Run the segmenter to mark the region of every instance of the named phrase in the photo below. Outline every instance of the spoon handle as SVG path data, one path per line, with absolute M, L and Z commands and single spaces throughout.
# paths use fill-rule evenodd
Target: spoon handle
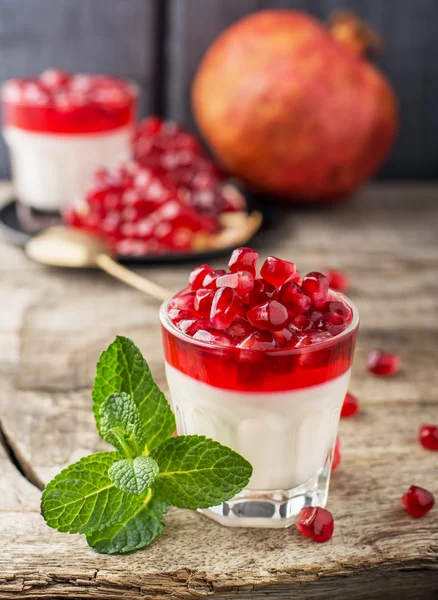
M 143 292 L 160 301 L 163 301 L 169 298 L 172 294 L 171 292 L 134 272 L 114 260 L 109 255 L 101 253 L 96 258 L 96 262 L 97 266 L 110 275 L 131 286 Z

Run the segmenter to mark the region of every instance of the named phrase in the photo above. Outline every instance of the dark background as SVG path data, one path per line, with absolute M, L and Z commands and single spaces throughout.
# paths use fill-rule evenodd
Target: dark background
M 9 78 L 37 74 L 49 67 L 85 72 L 100 72 L 132 78 L 142 89 L 141 114 L 156 112 L 184 122 L 193 129 L 189 99 L 190 84 L 197 65 L 212 39 L 225 27 L 243 15 L 267 7 L 304 9 L 325 20 L 335 8 L 350 8 L 383 33 L 386 43 L 385 55 L 378 61 L 391 80 L 399 96 L 401 107 L 401 132 L 392 156 L 379 175 L 385 178 L 438 179 L 438 0 L 0 0 L 0 83 Z M 0 178 L 8 175 L 7 155 L 3 143 L 0 147 Z

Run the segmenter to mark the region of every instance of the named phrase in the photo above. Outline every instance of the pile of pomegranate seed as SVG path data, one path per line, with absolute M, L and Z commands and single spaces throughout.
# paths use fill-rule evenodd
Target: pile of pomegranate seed
M 358 412 L 359 408 L 359 402 L 357 398 L 353 395 L 351 393 L 347 393 L 345 397 L 341 411 L 341 417 L 347 418 L 354 416 Z
M 318 543 L 323 543 L 329 541 L 333 535 L 334 527 L 334 520 L 332 514 L 326 509 L 319 507 L 304 507 L 297 516 L 296 525 L 300 532 L 309 537 L 314 541 Z
M 142 121 L 138 126 L 134 139 L 134 158 L 143 165 L 151 169 L 166 181 L 177 188 L 184 201 L 195 208 L 200 214 L 211 217 L 216 217 L 224 211 L 244 210 L 246 206 L 242 202 L 242 197 L 224 183 L 224 176 L 215 163 L 206 156 L 196 138 L 180 125 L 172 121 L 164 121 L 158 117 L 152 116 Z
M 233 252 L 228 265 L 230 271 L 214 270 L 206 264 L 192 270 L 187 287 L 171 299 L 169 306 L 169 315 L 175 326 L 196 339 L 216 344 L 252 350 L 266 350 L 303 347 L 329 340 L 346 329 L 351 322 L 352 314 L 348 305 L 329 289 L 328 280 L 323 274 L 314 272 L 307 275 L 302 279 L 294 263 L 270 256 L 266 259 L 260 268 L 260 277 L 257 277 L 258 252 L 249 248 L 238 248 Z
M 115 168 L 98 170 L 94 175 L 90 186 L 84 197 L 79 199 L 64 214 L 64 220 L 68 225 L 86 230 L 105 237 L 111 248 L 120 255 L 140 255 L 184 251 L 191 249 L 196 242 L 196 234 L 213 234 L 219 227 L 216 219 L 199 214 L 193 207 L 182 201 L 175 186 L 165 180 L 153 170 L 133 161 Z
M 435 502 L 433 494 L 424 488 L 418 486 L 412 485 L 401 498 L 401 503 L 409 514 L 416 518 L 424 517 L 433 507 Z
M 395 374 L 398 372 L 400 365 L 400 357 L 397 355 L 377 349 L 369 354 L 367 364 L 370 372 L 378 376 L 390 376 Z
M 438 451 L 438 426 L 433 425 L 429 424 L 421 425 L 418 432 L 419 440 L 423 447 L 429 450 Z
M 119 255 L 143 255 L 186 252 L 194 250 L 221 227 L 219 218 L 222 213 L 245 209 L 241 195 L 232 187 L 225 183 L 216 166 L 204 156 L 197 140 L 180 126 L 172 122 L 164 122 L 156 117 L 151 117 L 140 123 L 134 142 L 135 160 L 111 169 L 103 169 L 96 172 L 84 197 L 77 200 L 64 214 L 64 221 L 69 225 L 104 237 L 112 249 Z M 241 276 L 237 273 L 226 287 L 241 286 L 237 281 Z

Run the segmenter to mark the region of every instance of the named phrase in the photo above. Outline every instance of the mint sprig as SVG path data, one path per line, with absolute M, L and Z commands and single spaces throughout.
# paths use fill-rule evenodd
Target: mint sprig
M 242 489 L 242 481 L 248 481 L 252 473 L 252 468 L 240 455 L 217 442 L 202 436 L 192 435 L 171 438 L 156 448 L 151 455 L 158 464 L 159 472 L 154 482 L 154 489 L 159 497 L 176 507 L 192 509 L 205 508 L 216 505 L 233 497 Z
M 164 529 L 163 517 L 169 505 L 193 509 L 209 507 L 230 499 L 247 484 L 252 473 L 252 466 L 233 450 L 203 436 L 184 436 L 172 437 L 175 429 L 175 418 L 166 399 L 153 380 L 149 367 L 136 346 L 129 338 L 118 337 L 100 357 L 93 389 L 93 407 L 97 428 L 103 440 L 114 446 L 116 452 L 102 452 L 84 458 L 66 468 L 47 485 L 42 496 L 42 513 L 48 525 L 63 532 L 84 533 L 89 544 L 99 552 L 111 554 L 131 552 L 149 545 Z
M 118 336 L 114 342 L 102 353 L 97 366 L 97 371 L 92 394 L 94 404 L 93 408 L 98 429 L 101 434 L 101 418 L 100 407 L 111 394 L 124 392 L 129 394 L 139 411 L 145 429 L 148 442 L 147 450 L 150 452 L 153 448 L 172 435 L 176 427 L 175 418 L 165 397 L 154 381 L 149 367 L 139 350 L 129 338 Z
M 158 463 L 150 456 L 138 456 L 134 459 L 128 458 L 119 460 L 112 465 L 108 470 L 109 479 L 120 489 L 129 493 L 138 495 L 150 487 L 154 481 L 159 471 Z
M 110 444 L 123 455 L 130 457 L 138 456 L 144 453 L 147 446 L 147 433 L 145 428 L 139 411 L 130 396 L 126 393 L 115 393 L 108 397 L 100 407 L 99 411 L 100 423 L 100 433 L 103 440 Z

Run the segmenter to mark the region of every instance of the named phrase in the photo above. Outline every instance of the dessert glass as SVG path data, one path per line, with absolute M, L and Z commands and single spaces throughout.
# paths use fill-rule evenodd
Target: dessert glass
M 2 88 L 3 120 L 3 133 L 9 150 L 14 187 L 19 202 L 26 207 L 44 213 L 60 211 L 76 197 L 82 194 L 93 172 L 99 167 L 111 167 L 120 162 L 130 158 L 132 138 L 138 92 L 137 87 L 128 81 L 100 76 L 76 75 L 65 75 L 66 81 L 54 82 L 43 74 L 40 78 L 8 80 Z M 55 80 L 58 72 L 53 72 Z
M 325 506 L 328 494 L 333 453 L 342 405 L 348 387 L 359 320 L 357 311 L 353 304 L 341 294 L 330 291 L 331 300 L 342 300 L 352 311 L 352 321 L 342 333 L 328 340 L 300 348 L 269 350 L 253 350 L 217 346 L 194 339 L 177 328 L 168 317 L 168 302 L 164 303 L 160 312 L 167 379 L 179 434 L 198 434 L 212 438 L 240 453 L 253 465 L 253 475 L 247 488 L 231 500 L 201 512 L 227 526 L 286 527 L 293 523 L 295 515 L 305 506 Z

